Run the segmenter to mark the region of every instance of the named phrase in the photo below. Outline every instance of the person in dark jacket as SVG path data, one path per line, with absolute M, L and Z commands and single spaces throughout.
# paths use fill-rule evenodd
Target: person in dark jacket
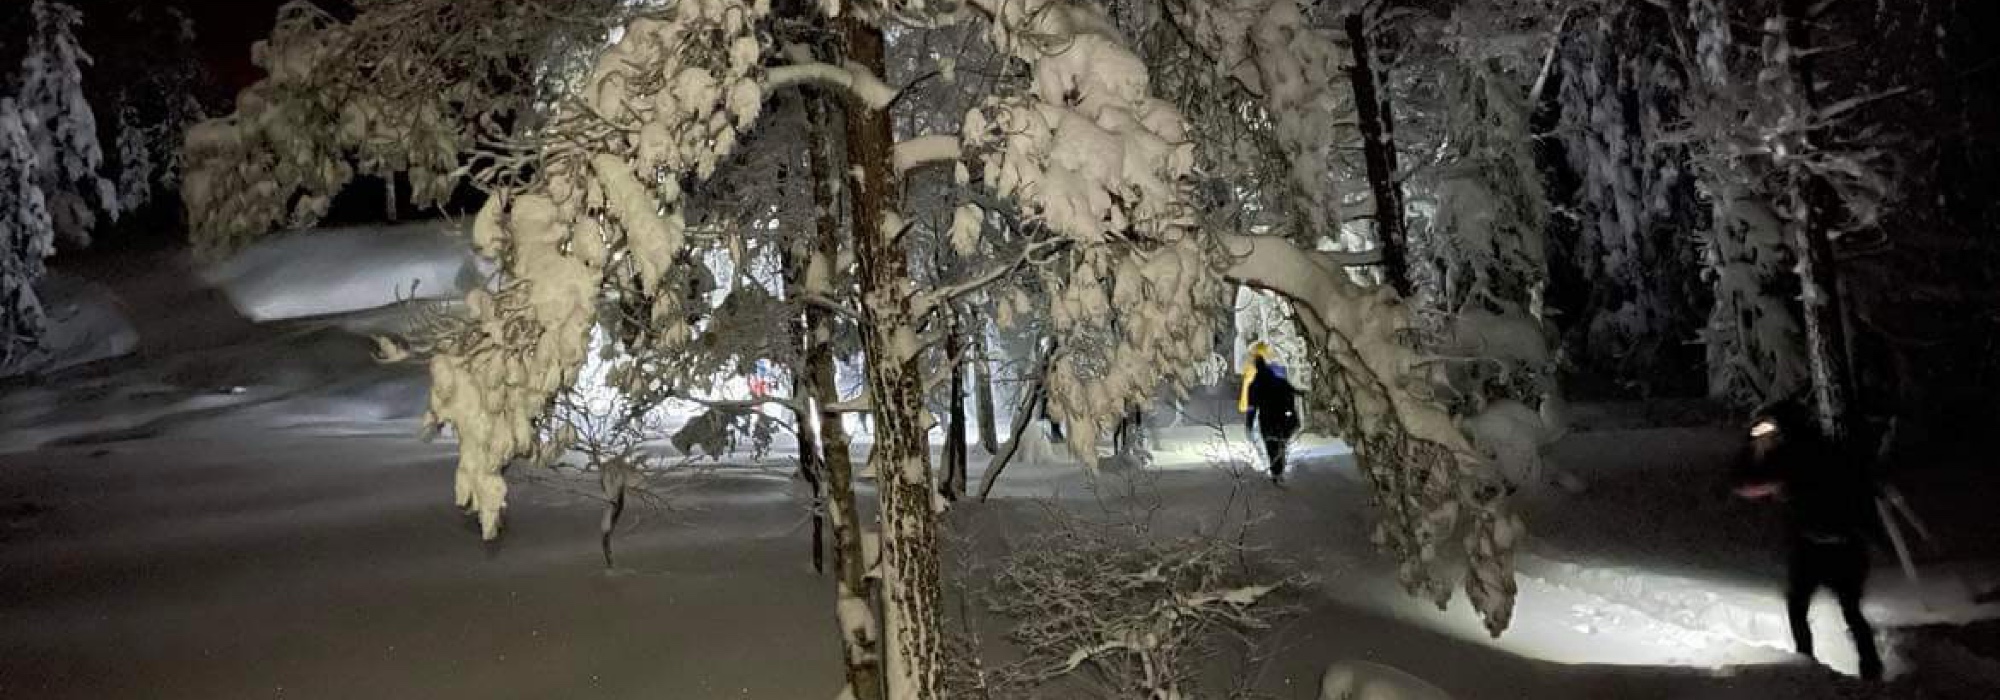
M 1860 658 L 1860 675 L 1869 680 L 1879 680 L 1883 670 L 1873 631 L 1860 608 L 1869 567 L 1867 539 L 1876 522 L 1872 488 L 1864 460 L 1858 459 L 1824 436 L 1802 401 L 1787 401 L 1760 412 L 1751 432 L 1751 454 L 1736 493 L 1752 500 L 1774 498 L 1782 502 L 1787 525 L 1788 581 L 1785 596 L 1791 629 L 1797 651 L 1811 658 L 1815 653 L 1808 615 L 1812 599 L 1820 588 L 1828 588 L 1835 594 Z
M 1296 390 L 1263 356 L 1256 356 L 1253 362 L 1254 374 L 1247 391 L 1246 434 L 1254 430 L 1260 434 L 1266 448 L 1270 464 L 1270 474 L 1273 481 L 1282 483 L 1286 462 L 1286 453 L 1289 443 L 1301 426 L 1296 408 Z

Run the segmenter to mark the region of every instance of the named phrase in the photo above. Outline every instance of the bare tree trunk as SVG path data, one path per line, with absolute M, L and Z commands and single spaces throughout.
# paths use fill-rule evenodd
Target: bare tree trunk
M 390 223 L 396 223 L 399 219 L 399 210 L 396 178 L 395 174 L 384 175 L 385 220 Z
M 817 423 L 829 505 L 827 512 L 834 533 L 837 576 L 837 620 L 841 628 L 848 689 L 855 700 L 879 700 L 883 695 L 880 641 L 875 618 L 879 601 L 867 576 L 870 565 L 862 545 L 862 527 L 853 487 L 854 475 L 849 437 L 845 433 L 841 414 L 827 409 L 839 400 L 831 343 L 833 318 L 830 312 L 809 304 L 804 312 L 807 332 L 803 374 L 812 383 L 808 395 L 820 412 Z M 808 283 L 830 284 L 839 271 L 830 268 L 838 258 L 841 236 L 839 196 L 843 170 L 835 164 L 836 131 L 830 125 L 829 97 L 817 90 L 807 90 L 815 209 L 817 213 L 814 259 L 828 268 L 820 280 L 808 275 Z M 808 293 L 832 294 L 832 288 L 807 288 Z
M 1378 89 L 1378 76 L 1373 66 L 1370 47 L 1364 21 L 1358 12 L 1346 17 L 1345 28 L 1354 57 L 1354 64 L 1349 70 L 1364 142 L 1363 149 L 1374 205 L 1374 222 L 1387 281 L 1401 296 L 1408 297 L 1412 294 L 1403 211 L 1403 197 L 1398 177 L 1392 117 L 1387 96 Z
M 795 358 L 792 366 L 794 429 L 798 444 L 800 474 L 806 481 L 812 493 L 811 538 L 811 560 L 816 573 L 824 573 L 823 548 L 824 513 L 826 509 L 825 466 L 817 435 L 812 429 L 817 419 L 807 399 L 816 396 L 814 377 L 805 363 L 814 346 L 813 327 L 806 310 L 811 306 L 803 301 L 806 294 L 815 291 L 807 289 L 807 272 L 815 240 L 798 235 L 782 251 L 786 302 L 798 308 L 790 323 L 791 340 Z M 779 166 L 780 190 L 790 186 L 789 164 Z M 817 195 L 817 186 L 808 172 L 808 185 Z
M 1848 434 L 1852 385 L 1847 366 L 1838 275 L 1827 224 L 1838 204 L 1837 197 L 1823 180 L 1795 168 L 1791 205 L 1796 252 L 1799 257 L 1798 271 L 1803 285 L 1808 358 L 1817 411 L 1822 430 L 1831 440 L 1844 440 Z M 1788 67 L 1798 85 L 1807 109 L 1814 109 L 1817 99 L 1812 65 L 1809 15 L 1810 0 L 1784 0 L 1785 40 L 1790 46 Z M 1806 135 L 1806 147 L 1812 147 L 1812 138 Z
M 883 590 L 882 641 L 887 697 L 891 700 L 932 700 L 939 697 L 942 657 L 941 589 L 935 513 L 928 460 L 923 393 L 903 231 L 891 228 L 890 208 L 899 200 L 900 181 L 891 163 L 893 136 L 888 112 L 872 110 L 850 95 L 847 104 L 847 142 L 850 165 L 858 182 L 851 190 L 862 315 L 862 338 L 867 359 L 867 382 L 877 425 L 870 459 L 880 483 L 880 574 Z M 846 43 L 846 60 L 879 75 L 886 73 L 882 30 L 848 15 L 837 20 Z
M 977 412 L 979 416 L 978 430 L 982 449 L 991 456 L 998 453 L 997 425 L 989 350 L 985 332 L 986 326 L 985 318 L 976 314 L 968 314 L 968 320 L 973 327 L 969 331 L 972 344 L 973 379 Z
M 957 313 L 953 310 L 947 317 L 948 328 L 946 353 L 950 376 L 947 386 L 949 414 L 944 452 L 945 476 L 940 492 L 947 500 L 956 501 L 963 497 L 966 486 L 968 450 L 966 435 L 966 411 L 963 386 L 963 370 L 966 358 L 963 330 Z

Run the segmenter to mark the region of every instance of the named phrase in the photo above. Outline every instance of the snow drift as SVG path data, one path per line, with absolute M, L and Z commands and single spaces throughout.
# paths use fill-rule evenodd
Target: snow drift
M 267 238 L 227 260 L 202 271 L 203 280 L 222 291 L 244 316 L 259 322 L 336 314 L 377 308 L 412 299 L 458 299 L 485 277 L 486 265 L 473 254 L 467 241 L 455 235 L 455 225 L 443 221 L 393 226 L 371 226 L 294 232 Z
M 35 286 L 48 317 L 48 326 L 39 348 L 15 363 L 0 367 L 0 377 L 49 374 L 71 367 L 130 354 L 138 345 L 140 336 L 123 310 L 124 305 L 111 291 L 84 279 L 52 271 Z

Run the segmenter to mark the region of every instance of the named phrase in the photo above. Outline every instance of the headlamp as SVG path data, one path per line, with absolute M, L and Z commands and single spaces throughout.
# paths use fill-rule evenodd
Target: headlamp
M 1778 433 L 1778 426 L 1774 421 L 1767 419 L 1759 421 L 1752 426 L 1750 430 L 1750 434 L 1752 438 L 1761 438 L 1773 435 Z

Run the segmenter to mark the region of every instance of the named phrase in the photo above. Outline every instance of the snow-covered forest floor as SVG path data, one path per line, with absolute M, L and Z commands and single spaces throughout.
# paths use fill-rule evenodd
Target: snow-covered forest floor
M 785 442 L 763 463 L 728 461 L 670 479 L 669 509 L 639 508 L 618 537 L 619 568 L 606 572 L 599 558 L 594 480 L 560 473 L 516 474 L 505 539 L 489 548 L 450 503 L 453 446 L 415 438 L 427 382 L 421 366 L 374 364 L 364 331 L 397 316 L 392 309 L 253 323 L 317 308 L 357 309 L 397 298 L 388 290 L 424 276 L 421 292 L 445 294 L 460 267 L 448 249 L 417 246 L 393 254 L 409 264 L 364 274 L 365 244 L 342 254 L 275 255 L 255 269 L 209 274 L 236 295 L 198 287 L 176 253 L 96 260 L 60 272 L 97 302 L 78 305 L 93 327 L 122 328 L 103 354 L 137 343 L 131 355 L 0 384 L 0 697 L 43 698 L 828 698 L 837 690 L 841 669 L 831 610 L 833 580 L 809 567 L 806 490 L 793 476 Z M 992 502 L 958 504 L 948 518 L 956 557 L 975 570 L 1044 524 L 1047 504 L 1087 517 L 1149 511 L 1163 533 L 1215 528 L 1227 513 L 1262 515 L 1249 538 L 1310 575 L 1252 685 L 1276 698 L 1315 698 L 1320 670 L 1340 659 L 1367 659 L 1402 668 L 1462 698 L 1994 697 L 2000 690 L 2000 633 L 1971 597 L 2000 585 L 2000 546 L 1968 470 L 1913 469 L 1900 483 L 1943 540 L 1945 554 L 1925 558 L 1922 588 L 1909 584 L 1887 553 L 1878 554 L 1868 613 L 1886 630 L 1896 681 L 1879 690 L 1792 659 L 1784 626 L 1772 512 L 1730 500 L 1722 481 L 1735 447 L 1733 431 L 1704 425 L 1650 426 L 1632 406 L 1579 406 L 1583 424 L 1556 448 L 1556 459 L 1588 483 L 1582 494 L 1543 494 L 1522 503 L 1531 529 L 1513 629 L 1490 641 L 1461 600 L 1443 613 L 1400 592 L 1391 563 L 1370 549 L 1366 487 L 1339 442 L 1311 437 L 1295 450 L 1296 474 L 1282 491 L 1242 468 L 1243 433 L 1227 399 L 1209 394 L 1179 427 L 1159 429 L 1153 466 L 1090 475 L 1060 459 L 1011 465 Z M 1830 599 L 1815 609 L 1823 653 L 1836 669 L 1852 670 L 1853 658 Z M 999 638 L 1000 621 L 974 615 L 985 639 Z M 974 446 L 973 483 L 982 479 L 985 455 Z

